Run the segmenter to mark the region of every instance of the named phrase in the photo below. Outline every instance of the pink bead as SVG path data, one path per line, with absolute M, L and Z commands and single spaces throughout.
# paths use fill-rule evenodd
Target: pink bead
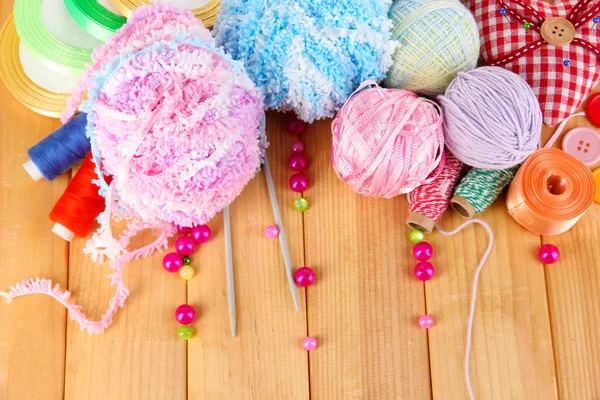
M 182 235 L 186 235 L 190 233 L 192 230 L 192 228 L 188 227 L 179 226 L 178 224 L 177 229 L 178 233 Z
M 175 244 L 175 248 L 178 254 L 182 256 L 187 256 L 193 253 L 193 252 L 195 248 L 195 244 L 193 239 L 187 236 L 182 236 L 177 239 Z
M 433 265 L 428 262 L 424 261 L 420 261 L 415 267 L 414 272 L 415 277 L 420 280 L 422 281 L 426 281 L 430 280 L 433 276 L 435 271 Z
M 201 225 L 199 226 L 195 226 L 191 231 L 191 236 L 194 242 L 197 243 L 204 243 L 208 241 L 211 237 L 212 236 L 212 232 L 209 226 L 205 225 Z
M 195 308 L 187 304 L 183 304 L 176 308 L 175 314 L 175 318 L 180 324 L 185 325 L 189 325 L 194 321 L 196 317 L 196 313 Z
M 433 325 L 433 318 L 429 315 L 424 315 L 419 318 L 419 326 L 424 329 L 428 329 L 432 327 Z
M 307 126 L 306 122 L 303 121 L 295 117 L 292 117 L 287 123 L 287 128 L 288 132 L 294 135 L 301 135 L 305 131 Z
M 164 269 L 170 272 L 177 272 L 182 267 L 183 263 L 182 257 L 178 254 L 173 252 L 174 253 L 169 253 L 165 255 L 162 262 L 163 264 Z
M 300 153 L 295 153 L 291 154 L 288 160 L 288 166 L 291 170 L 296 171 L 302 171 L 308 168 L 308 160 L 306 156 L 304 154 Z
M 298 285 L 303 287 L 307 287 L 313 284 L 315 279 L 315 275 L 313 270 L 305 266 L 300 268 L 295 272 L 294 277 L 295 281 Z
M 273 239 L 278 237 L 279 233 L 279 229 L 277 226 L 273 225 L 269 226 L 268 225 L 265 229 L 265 233 L 266 237 Z
M 303 338 L 302 346 L 306 351 L 310 351 L 314 350 L 317 346 L 318 345 L 318 341 L 313 337 L 312 337 L 309 336 L 304 339 Z
M 308 189 L 309 185 L 309 181 L 307 177 L 301 173 L 297 173 L 293 175 L 292 175 L 289 181 L 289 185 L 292 190 L 296 192 L 302 192 Z
M 415 244 L 413 248 L 413 254 L 416 259 L 420 261 L 427 261 L 432 258 L 433 253 L 433 249 L 430 243 L 426 242 L 420 242 L 416 244 Z
M 545 244 L 540 248 L 539 253 L 539 260 L 545 264 L 552 264 L 558 261 L 560 256 L 559 249 L 555 245 L 551 244 Z
M 305 147 L 302 141 L 294 141 L 296 142 L 292 143 L 291 149 L 293 153 L 300 153 L 304 152 Z

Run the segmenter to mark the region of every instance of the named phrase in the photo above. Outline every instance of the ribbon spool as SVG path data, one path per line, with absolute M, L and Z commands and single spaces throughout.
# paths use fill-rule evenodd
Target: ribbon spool
M 69 14 L 62 0 L 16 0 L 14 6 L 14 18 L 17 31 L 20 39 L 29 52 L 39 59 L 43 64 L 61 73 L 77 76 L 85 70 L 85 63 L 91 63 L 91 51 L 102 43 L 82 30 L 73 20 Z
M 205 4 L 196 8 L 191 8 L 196 4 L 203 2 L 203 0 L 174 0 L 173 5 L 183 8 L 189 8 L 194 16 L 202 21 L 207 28 L 212 28 L 217 19 L 220 8 L 221 0 L 210 0 Z M 148 5 L 152 3 L 147 0 L 110 0 L 113 5 L 125 16 L 129 18 L 133 10 L 144 5 Z
M 105 42 L 128 20 L 123 16 L 117 13 L 117 9 L 112 10 L 112 4 L 104 4 L 96 0 L 65 0 L 65 5 L 71 16 L 79 26 L 92 36 L 101 41 Z
M 578 221 L 591 205 L 594 200 L 596 190 L 593 176 L 589 168 L 572 156 L 560 150 L 553 148 L 544 148 L 533 153 L 525 162 L 518 171 L 509 188 L 506 200 L 508 211 L 515 220 L 525 228 L 536 234 L 545 236 L 556 235 L 566 232 Z
M 0 49 L 4 49 L 3 54 L 0 58 L 0 76 L 10 93 L 22 104 L 26 107 L 39 114 L 53 118 L 59 118 L 62 110 L 66 105 L 66 101 L 70 89 L 62 93 L 58 93 L 42 88 L 31 80 L 25 72 L 21 63 L 20 42 L 16 29 L 13 15 L 10 15 L 0 33 Z M 51 71 L 47 71 L 46 79 L 51 81 L 54 76 L 59 74 Z

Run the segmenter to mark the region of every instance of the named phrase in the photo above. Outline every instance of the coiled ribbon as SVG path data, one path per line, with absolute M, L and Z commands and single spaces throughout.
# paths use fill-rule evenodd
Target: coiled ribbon
M 74 20 L 88 33 L 99 40 L 104 42 L 114 35 L 117 29 L 126 23 L 127 19 L 123 16 L 114 13 L 107 9 L 96 0 L 65 0 L 65 6 Z

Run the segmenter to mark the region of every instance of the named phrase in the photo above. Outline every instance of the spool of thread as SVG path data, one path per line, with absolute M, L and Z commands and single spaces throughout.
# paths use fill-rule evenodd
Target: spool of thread
M 91 148 L 89 140 L 86 136 L 87 115 L 84 113 L 80 113 L 57 130 L 29 149 L 27 153 L 30 158 L 23 166 L 34 181 L 39 181 L 42 177 L 49 181 L 53 180 L 64 173 L 83 160 Z
M 74 21 L 89 34 L 99 40 L 104 42 L 114 35 L 116 30 L 126 23 L 126 18 L 107 0 L 65 0 L 64 2 L 66 7 Z
M 583 215 L 594 201 L 596 189 L 592 173 L 583 163 L 567 153 L 554 148 L 543 148 L 531 155 L 519 169 L 509 188 L 506 200 L 508 211 L 515 220 L 525 228 L 536 234 L 548 236 L 561 234 L 570 229 Z
M 93 181 L 98 179 L 91 153 L 88 153 L 81 166 L 52 210 L 48 217 L 55 223 L 51 231 L 69 242 L 76 235 L 80 237 L 86 236 L 91 230 L 97 217 L 105 209 L 105 199 L 98 192 L 99 187 Z M 105 180 L 110 181 L 110 177 L 105 177 Z
M 442 118 L 438 106 L 430 100 L 422 98 L 407 90 L 380 88 L 374 81 L 367 81 L 362 84 L 357 91 L 343 106 L 332 123 L 332 131 L 333 137 L 331 158 L 334 170 L 339 178 L 350 185 L 354 191 L 365 196 L 389 198 L 408 192 L 433 179 L 429 175 L 434 171 L 439 172 L 439 164 L 443 157 L 444 136 L 442 128 Z
M 462 216 L 466 218 L 471 218 L 475 215 L 481 213 L 495 201 L 505 187 L 509 185 L 514 177 L 519 167 L 518 165 L 510 168 L 498 170 L 474 168 L 470 170 L 460 182 L 454 191 L 454 195 L 451 200 L 451 204 L 454 210 Z
M 445 161 L 443 169 L 433 180 L 414 189 L 410 194 L 409 214 L 406 220 L 407 225 L 413 229 L 417 229 L 426 233 L 431 233 L 436 225 L 440 220 L 447 209 L 452 192 L 458 181 L 462 170 L 462 163 L 453 156 L 447 149 L 445 152 Z
M 539 147 L 542 124 L 542 115 L 538 101 L 532 89 L 523 79 L 514 73 L 499 67 L 482 67 L 466 72 L 461 72 L 451 83 L 443 96 L 437 96 L 444 114 L 444 126 L 446 146 L 459 160 L 469 166 L 486 169 L 505 169 L 520 164 Z
M 387 74 L 386 86 L 406 89 L 419 93 L 433 95 L 442 94 L 458 72 L 471 70 L 477 66 L 480 45 L 478 28 L 474 18 L 468 9 L 458 1 L 452 0 L 403 0 L 394 2 L 389 13 L 393 25 L 391 38 L 399 43 L 392 57 L 393 63 Z

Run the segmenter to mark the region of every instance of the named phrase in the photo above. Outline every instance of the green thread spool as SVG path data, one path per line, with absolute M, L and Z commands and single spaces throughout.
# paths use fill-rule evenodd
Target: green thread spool
M 116 30 L 126 23 L 127 19 L 123 15 L 118 15 L 108 9 L 97 0 L 64 0 L 65 5 L 70 14 L 77 23 L 80 26 L 88 33 L 97 39 L 105 42 L 115 34 Z
M 455 189 L 454 196 L 451 200 L 451 204 L 454 210 L 464 217 L 471 218 L 475 215 L 481 213 L 495 201 L 505 187 L 508 186 L 514 177 L 520 165 L 518 165 L 505 169 L 486 169 L 474 168 L 470 170 Z

